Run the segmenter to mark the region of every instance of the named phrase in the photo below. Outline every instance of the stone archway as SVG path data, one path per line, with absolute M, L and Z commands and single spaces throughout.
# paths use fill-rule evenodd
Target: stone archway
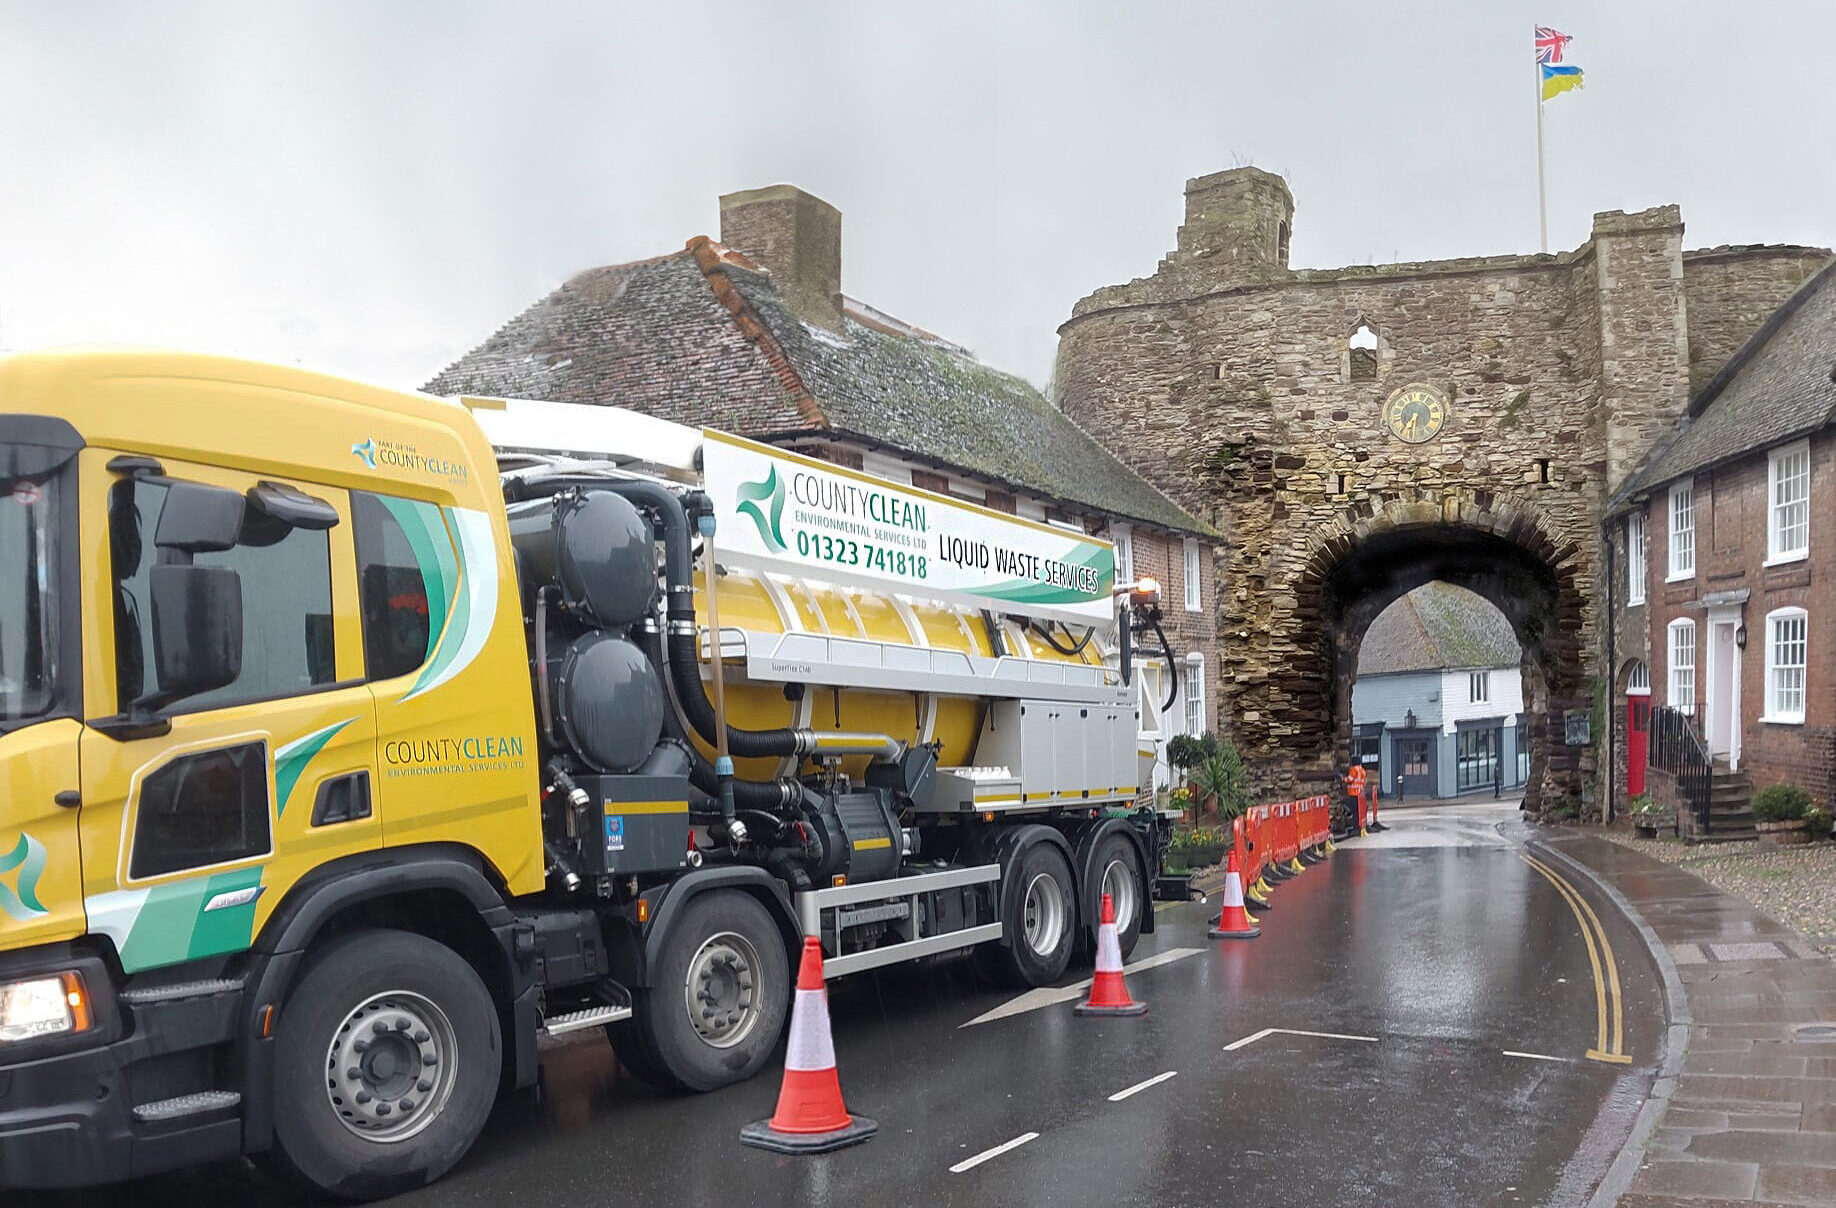
M 1310 539 L 1286 593 L 1289 641 L 1269 650 L 1268 684 L 1240 681 L 1237 715 L 1259 721 L 1262 703 L 1269 706 L 1272 742 L 1244 743 L 1261 779 L 1271 784 L 1293 778 L 1297 788 L 1336 776 L 1347 765 L 1351 727 L 1350 690 L 1365 632 L 1376 616 L 1402 595 L 1435 579 L 1472 590 L 1496 606 L 1512 626 L 1524 653 L 1522 668 L 1532 761 L 1524 808 L 1582 801 L 1593 769 L 1592 747 L 1565 744 L 1564 714 L 1588 704 L 1585 638 L 1586 605 L 1580 553 L 1529 504 L 1483 492 L 1450 492 L 1440 498 L 1393 501 L 1334 524 Z

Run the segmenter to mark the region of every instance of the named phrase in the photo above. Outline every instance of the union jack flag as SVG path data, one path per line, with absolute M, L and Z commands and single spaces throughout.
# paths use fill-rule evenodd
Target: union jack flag
M 1540 64 L 1548 65 L 1562 62 L 1564 47 L 1573 38 L 1548 27 L 1536 26 L 1534 30 L 1536 61 Z

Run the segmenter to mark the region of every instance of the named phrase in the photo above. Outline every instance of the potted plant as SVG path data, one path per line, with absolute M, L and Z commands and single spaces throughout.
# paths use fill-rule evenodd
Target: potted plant
M 1176 830 L 1169 843 L 1167 853 L 1167 867 L 1169 872 L 1189 871 L 1214 865 L 1223 858 L 1228 844 L 1228 836 L 1217 828 L 1192 827 Z
M 1192 817 L 1195 822 L 1204 809 L 1205 797 L 1203 792 L 1191 792 L 1193 778 L 1192 771 L 1217 750 L 1217 740 L 1208 732 L 1201 735 L 1179 734 L 1169 739 L 1167 745 L 1167 759 L 1187 783 L 1191 798 Z
M 1808 791 L 1795 785 L 1777 784 L 1762 789 L 1751 798 L 1751 806 L 1761 844 L 1769 846 L 1799 845 L 1809 842 L 1809 833 L 1805 819 L 1812 803 Z
M 1653 800 L 1649 793 L 1634 797 L 1628 805 L 1636 836 L 1645 839 L 1655 838 L 1660 827 L 1671 824 L 1673 817 L 1671 809 Z
M 1192 769 L 1192 782 L 1195 793 L 1211 801 L 1220 819 L 1227 823 L 1242 815 L 1248 805 L 1247 774 L 1239 754 L 1231 743 L 1220 742 Z
M 1190 787 L 1182 785 L 1173 789 L 1169 797 L 1169 807 L 1183 816 L 1193 807 L 1193 793 Z

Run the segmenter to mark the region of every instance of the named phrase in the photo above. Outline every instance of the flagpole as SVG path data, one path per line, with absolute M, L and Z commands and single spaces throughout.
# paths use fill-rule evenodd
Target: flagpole
M 1533 57 L 1533 73 L 1535 81 L 1537 110 L 1537 153 L 1540 251 L 1546 254 L 1548 250 L 1544 156 L 1542 65 Z

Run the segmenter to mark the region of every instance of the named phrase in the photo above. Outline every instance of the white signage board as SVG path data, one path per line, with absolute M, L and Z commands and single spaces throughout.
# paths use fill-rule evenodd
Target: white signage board
M 715 510 L 717 547 L 721 558 L 739 564 L 1078 624 L 1105 626 L 1113 622 L 1114 551 L 1111 543 L 876 477 L 713 430 L 703 430 L 704 485 Z

